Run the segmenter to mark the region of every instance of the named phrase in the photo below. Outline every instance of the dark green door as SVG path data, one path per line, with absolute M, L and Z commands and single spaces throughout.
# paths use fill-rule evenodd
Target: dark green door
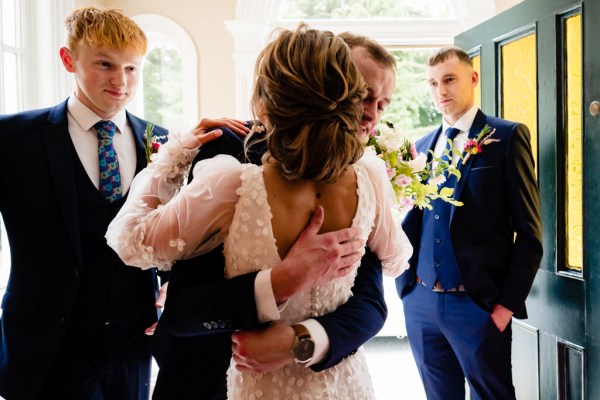
M 481 87 L 481 108 L 487 113 L 526 123 L 531 131 L 542 202 L 544 245 L 544 258 L 527 302 L 529 318 L 513 323 L 513 372 L 518 399 L 600 399 L 600 115 L 595 116 L 595 100 L 600 101 L 600 36 L 597 30 L 600 23 L 600 1 L 526 0 L 518 5 L 457 37 L 455 43 L 471 53 L 480 69 Z

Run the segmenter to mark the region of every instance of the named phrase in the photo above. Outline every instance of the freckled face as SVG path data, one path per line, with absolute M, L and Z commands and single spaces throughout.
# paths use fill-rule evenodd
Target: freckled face
M 102 118 L 108 119 L 121 110 L 131 101 L 137 88 L 143 56 L 130 47 L 118 50 L 111 48 L 95 48 L 81 43 L 74 52 L 64 47 L 60 51 L 62 63 L 68 71 L 74 73 L 76 81 L 75 94 L 80 101 Z
M 380 122 L 383 111 L 390 104 L 396 83 L 395 71 L 391 68 L 382 66 L 372 59 L 366 50 L 359 46 L 351 49 L 351 56 L 352 60 L 359 70 L 367 86 L 367 95 L 363 102 L 363 114 L 361 122 L 362 129 L 360 137 L 363 137 L 372 132 L 376 125 Z
M 427 80 L 431 97 L 436 107 L 443 115 L 445 120 L 452 125 L 474 105 L 474 89 L 478 82 L 478 76 L 471 66 L 464 62 L 461 62 L 456 56 L 452 56 L 443 62 L 427 67 Z

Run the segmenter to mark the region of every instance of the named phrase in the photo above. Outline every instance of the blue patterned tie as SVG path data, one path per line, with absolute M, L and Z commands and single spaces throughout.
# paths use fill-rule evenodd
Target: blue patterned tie
M 98 142 L 99 172 L 100 172 L 99 191 L 108 201 L 112 202 L 122 197 L 121 180 L 119 169 L 118 158 L 113 146 L 113 137 L 116 132 L 116 125 L 110 121 L 100 121 L 93 126 L 97 129 Z

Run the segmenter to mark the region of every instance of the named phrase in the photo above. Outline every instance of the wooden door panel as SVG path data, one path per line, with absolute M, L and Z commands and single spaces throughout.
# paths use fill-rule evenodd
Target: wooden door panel
M 593 100 L 600 100 L 600 41 L 594 27 L 600 19 L 600 1 L 526 0 L 515 7 L 456 37 L 455 43 L 478 58 L 481 81 L 481 107 L 484 112 L 525 123 L 530 128 L 542 203 L 544 257 L 527 302 L 529 319 L 513 323 L 513 373 L 518 399 L 600 399 L 600 172 L 600 116 L 592 117 L 586 109 Z M 535 59 L 535 83 L 533 92 L 521 93 L 522 82 L 524 65 L 518 59 L 526 63 Z M 502 59 L 511 55 L 506 44 L 531 35 L 516 60 Z

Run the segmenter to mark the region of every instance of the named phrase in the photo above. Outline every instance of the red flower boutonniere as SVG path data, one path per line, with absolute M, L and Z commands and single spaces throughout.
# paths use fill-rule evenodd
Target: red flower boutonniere
M 482 152 L 482 146 L 495 142 L 499 142 L 501 140 L 491 138 L 495 131 L 495 127 L 493 130 L 487 123 L 475 139 L 470 139 L 465 142 L 464 149 L 463 151 L 467 153 L 463 159 L 462 163 L 466 164 L 471 155 L 476 155 Z
M 154 124 L 150 123 L 147 123 L 144 136 L 145 140 L 145 150 L 146 160 L 149 165 L 152 161 L 152 155 L 157 154 L 159 150 L 161 145 L 161 141 L 166 137 L 164 136 L 157 136 L 153 135 Z

